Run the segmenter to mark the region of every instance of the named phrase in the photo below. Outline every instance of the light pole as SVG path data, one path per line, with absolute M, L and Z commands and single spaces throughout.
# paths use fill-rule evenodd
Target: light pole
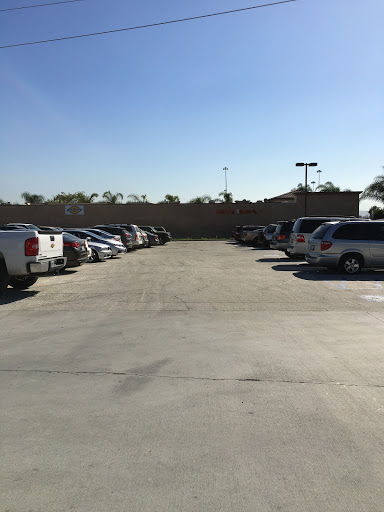
M 308 191 L 307 189 L 308 185 L 307 180 L 307 170 L 308 166 L 311 167 L 317 166 L 317 163 L 296 163 L 296 166 L 302 167 L 305 166 L 305 182 L 304 201 L 304 215 L 306 218 L 307 214 L 307 195 Z
M 225 193 L 227 193 L 227 172 L 228 168 L 226 167 L 224 167 L 223 170 L 225 173 Z
M 318 175 L 318 186 L 320 186 L 320 180 L 321 172 L 323 171 L 319 170 L 317 171 Z
M 312 189 L 314 193 L 315 188 L 314 187 L 316 182 L 314 181 L 312 181 L 311 183 L 312 185 Z

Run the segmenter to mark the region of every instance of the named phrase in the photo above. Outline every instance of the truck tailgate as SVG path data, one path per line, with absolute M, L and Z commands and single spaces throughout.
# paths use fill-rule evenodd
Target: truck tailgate
M 61 233 L 51 232 L 39 232 L 38 236 L 39 240 L 39 254 L 38 259 L 52 258 L 64 255 L 63 254 L 63 237 Z

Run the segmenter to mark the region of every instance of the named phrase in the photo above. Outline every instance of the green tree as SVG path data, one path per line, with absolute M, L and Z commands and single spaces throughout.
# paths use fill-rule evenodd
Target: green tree
M 299 183 L 295 188 L 291 189 L 291 192 L 305 192 L 305 185 L 304 185 L 301 183 Z M 312 192 L 312 190 L 309 184 L 307 184 L 307 192 Z
M 205 195 L 201 196 L 198 196 L 188 201 L 190 203 L 198 204 L 209 203 L 212 199 L 210 195 Z
M 89 195 L 85 194 L 82 190 L 81 192 L 69 193 L 62 192 L 58 194 L 52 198 L 52 202 L 65 203 L 92 203 L 95 198 L 99 196 L 96 192 Z
M 7 204 L 6 201 L 4 201 L 1 197 L 0 200 L 0 204 L 2 205 Z
M 366 187 L 361 196 L 361 199 L 372 199 L 384 203 L 384 172 L 383 174 L 376 176 L 373 182 L 367 187 Z
M 219 196 L 222 197 L 221 202 L 224 203 L 233 203 L 233 197 L 232 193 L 224 191 L 219 193 Z
M 384 219 L 384 208 L 381 208 L 377 206 L 372 206 L 369 210 L 370 218 L 373 220 L 380 219 Z
M 166 204 L 173 203 L 180 203 L 180 199 L 179 196 L 176 195 L 166 194 L 164 200 L 160 201 L 159 204 L 166 203 Z
M 148 199 L 146 194 L 141 195 L 135 194 L 129 194 L 127 197 L 127 199 L 132 199 L 127 201 L 129 203 L 149 203 Z
M 123 194 L 119 193 L 114 194 L 110 191 L 105 191 L 107 192 L 104 192 L 102 197 L 105 199 L 105 202 L 115 204 L 119 204 L 123 199 Z
M 45 196 L 37 194 L 32 194 L 26 191 L 21 194 L 21 196 L 26 204 L 41 204 L 46 202 Z
M 331 181 L 328 181 L 323 184 L 320 185 L 315 189 L 319 192 L 341 192 L 341 191 L 340 187 L 334 185 Z

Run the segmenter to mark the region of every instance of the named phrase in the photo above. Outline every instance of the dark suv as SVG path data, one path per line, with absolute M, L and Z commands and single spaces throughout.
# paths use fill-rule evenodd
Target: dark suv
M 172 239 L 169 232 L 158 230 L 152 226 L 139 226 L 139 228 L 154 235 L 158 236 L 160 243 L 163 245 L 168 242 Z
M 286 221 L 278 221 L 276 229 L 272 236 L 270 243 L 270 248 L 282 251 L 288 256 L 291 257 L 290 253 L 287 250 L 289 246 L 290 240 L 290 235 L 292 231 L 295 220 L 290 220 Z
M 105 231 L 114 235 L 119 235 L 121 239 L 121 241 L 127 249 L 128 251 L 133 249 L 132 237 L 130 233 L 125 229 L 121 227 L 114 226 L 108 225 L 98 225 L 93 228 L 98 229 Z

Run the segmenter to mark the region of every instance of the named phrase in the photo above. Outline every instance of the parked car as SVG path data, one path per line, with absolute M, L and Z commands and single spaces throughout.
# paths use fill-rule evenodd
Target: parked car
M 239 237 L 242 226 L 235 226 L 234 230 L 233 230 L 231 235 L 237 242 L 239 239 Z
M 86 227 L 88 228 L 80 228 L 94 233 L 95 234 L 104 238 L 115 240 L 122 243 L 120 235 L 113 234 L 99 228 L 92 228 Z
M 275 232 L 277 225 L 275 224 L 270 224 L 264 228 L 263 233 L 263 245 L 267 247 L 269 247 L 272 239 L 273 233 Z
M 238 240 L 240 243 L 244 243 L 244 239 L 245 237 L 247 232 L 252 231 L 253 231 L 259 227 L 255 225 L 245 225 L 243 226 L 242 226 L 239 233 Z
M 155 226 L 154 229 L 159 233 L 166 233 L 168 236 L 168 240 L 166 241 L 170 241 L 172 240 L 172 236 L 170 232 L 165 229 L 165 227 L 161 226 Z
M 259 229 L 259 226 L 255 225 L 247 225 L 249 226 L 244 226 L 241 231 L 240 241 L 243 243 L 247 243 L 253 240 L 253 239 L 256 234 L 257 229 Z
M 143 239 L 143 246 L 144 248 L 148 248 L 149 246 L 149 242 L 147 233 L 139 228 L 137 229 L 139 229 Z
M 149 232 L 157 236 L 158 236 L 161 245 L 163 245 L 173 239 L 172 238 L 170 234 L 171 233 L 166 232 L 164 228 L 163 227 L 160 231 L 152 226 L 140 226 L 140 229 L 145 230 L 143 231 Z
M 350 222 L 326 222 L 316 229 L 309 239 L 309 251 L 306 255 L 306 261 L 313 265 L 336 269 L 347 274 L 355 274 L 360 272 L 363 267 L 374 267 L 372 268 L 384 267 L 384 221 L 352 221 Z
M 127 251 L 123 244 L 117 240 L 104 238 L 96 234 L 91 232 L 84 229 L 74 228 L 66 228 L 66 232 L 70 233 L 81 239 L 90 239 L 89 241 L 95 242 L 99 242 L 103 243 L 107 245 L 111 248 L 113 257 L 119 254 L 123 254 L 127 252 Z
M 108 259 L 112 257 L 112 251 L 111 247 L 104 243 L 96 242 L 89 240 L 88 239 L 88 243 L 90 250 L 88 261 L 92 263 Z
M 290 253 L 287 252 L 289 245 L 290 236 L 295 220 L 288 220 L 284 221 L 279 221 L 277 224 L 276 229 L 272 236 L 270 243 L 270 248 L 285 252 L 287 256 L 291 257 Z
M 311 235 L 319 226 L 325 222 L 340 221 L 351 219 L 355 219 L 355 217 L 336 216 L 334 217 L 324 216 L 313 217 L 302 217 L 297 219 L 293 226 L 291 235 L 290 236 L 289 246 L 287 249 L 291 256 L 296 257 L 302 257 L 304 258 L 309 248 L 308 242 Z
M 31 230 L 26 228 L 18 229 L 12 230 L 0 230 L 0 293 L 4 292 L 8 285 L 20 290 L 27 289 L 36 282 L 39 276 L 48 275 L 63 268 L 66 263 L 66 259 L 63 255 L 63 237 L 61 233 L 42 233 L 39 229 Z
M 104 232 L 109 233 L 113 235 L 119 236 L 122 243 L 124 244 L 128 251 L 133 250 L 132 236 L 130 232 L 129 232 L 125 229 L 121 227 L 108 225 L 97 225 L 90 229 L 90 230 L 94 229 L 98 229 L 103 231 Z
M 148 238 L 149 247 L 151 247 L 155 245 L 160 245 L 160 241 L 158 235 L 156 235 L 150 232 L 144 231 Z
M 67 260 L 66 267 L 80 266 L 83 263 L 88 261 L 88 247 L 87 240 L 83 240 L 71 234 L 63 232 L 63 253 Z
M 134 249 L 141 248 L 143 247 L 144 241 L 143 243 L 143 238 L 140 231 L 139 230 L 137 225 L 131 224 L 111 224 L 107 226 L 112 226 L 124 228 L 126 230 L 131 234 L 133 247 Z

